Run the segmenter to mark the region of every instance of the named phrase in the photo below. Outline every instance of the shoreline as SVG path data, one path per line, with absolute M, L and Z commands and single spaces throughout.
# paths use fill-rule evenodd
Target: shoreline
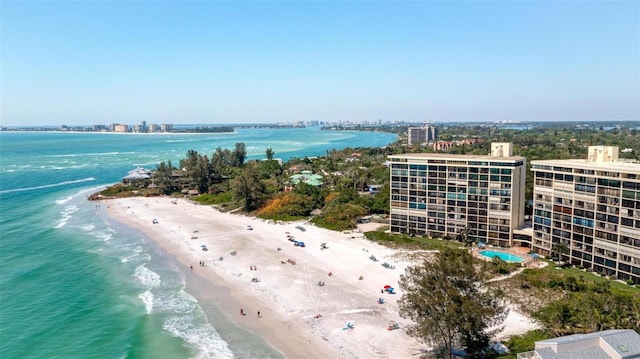
M 225 213 L 181 199 L 166 197 L 133 197 L 122 199 L 101 201 L 109 217 L 138 230 L 176 259 L 183 271 L 190 272 L 189 266 L 194 266 L 193 273 L 185 273 L 186 290 L 197 299 L 203 309 L 212 302 L 220 308 L 230 320 L 261 337 L 271 346 L 288 358 L 304 357 L 315 358 L 338 357 L 342 358 L 407 357 L 418 353 L 423 346 L 400 330 L 388 331 L 387 326 L 390 321 L 402 322 L 397 313 L 397 306 L 388 294 L 385 298 L 389 301 L 380 308 L 376 301 L 380 294 L 378 290 L 388 282 L 395 286 L 401 270 L 391 271 L 368 259 L 370 253 L 363 251 L 364 246 L 380 250 L 375 254 L 383 261 L 382 252 L 391 257 L 395 251 L 361 239 L 351 239 L 349 235 L 305 225 L 306 231 L 296 229 L 302 222 L 274 224 L 255 218 Z M 380 283 L 365 279 L 377 276 L 362 269 L 365 280 L 359 281 L 360 269 L 356 272 L 353 263 L 345 263 L 357 253 L 360 258 L 359 264 L 367 264 L 373 271 L 383 274 Z M 307 248 L 294 247 L 286 238 L 286 231 L 306 242 Z M 224 288 L 228 295 L 205 287 L 197 282 L 211 283 L 212 288 Z M 342 330 L 349 321 L 357 326 L 354 330 Z M 329 250 L 319 249 L 322 242 L 328 242 Z M 328 283 L 325 287 L 316 286 L 319 279 Z M 253 275 L 261 279 L 259 283 L 250 282 Z M 296 259 L 296 265 L 288 264 L 287 258 Z M 200 249 L 202 243 L 209 247 L 206 253 Z M 240 317 L 239 308 L 245 309 L 246 316 Z M 205 260 L 206 267 L 198 266 L 199 260 Z M 252 231 L 245 229 L 248 224 L 254 226 Z M 346 270 L 354 272 L 351 277 L 346 274 Z M 250 267 L 256 265 L 257 271 L 251 271 Z M 230 251 L 236 251 L 237 255 L 231 256 Z M 328 271 L 336 273 L 329 278 Z M 317 314 L 321 314 L 322 318 L 313 318 Z M 257 319 L 258 309 L 262 317 Z M 155 217 L 159 223 L 152 224 Z
M 185 290 L 195 297 L 204 311 L 214 304 L 232 322 L 264 339 L 270 346 L 288 358 L 374 358 L 411 357 L 421 354 L 428 346 L 407 335 L 403 328 L 409 323 L 398 315 L 397 301 L 403 293 L 390 294 L 380 292 L 385 284 L 397 288 L 397 282 L 406 267 L 414 264 L 414 252 L 387 248 L 365 239 L 360 234 L 343 233 L 322 229 L 301 221 L 286 223 L 275 223 L 248 216 L 220 212 L 213 208 L 170 197 L 131 197 L 99 201 L 109 217 L 140 231 L 163 250 L 175 258 L 185 276 Z M 307 245 L 302 249 L 286 239 L 288 233 Z M 400 323 L 400 330 L 387 330 L 387 326 L 394 322 Z M 516 331 L 520 332 L 528 327 L 520 318 Z M 394 265 L 394 270 L 380 266 L 384 261 Z M 385 299 L 385 304 L 377 304 L 378 297 Z M 240 316 L 239 309 L 244 308 L 245 316 Z M 326 243 L 328 248 L 322 250 L 321 243 Z M 508 334 L 517 334 L 512 330 L 504 330 Z M 352 323 L 355 329 L 348 329 L 348 323 Z M 206 266 L 198 265 L 203 260 Z M 318 286 L 320 281 L 327 285 Z
M 128 202 L 121 199 L 112 200 L 99 201 L 106 210 L 105 212 L 109 218 L 116 220 L 122 224 L 140 231 L 159 248 L 173 258 L 183 275 L 185 282 L 185 291 L 194 297 L 207 317 L 211 319 L 212 304 L 230 321 L 246 330 L 250 331 L 263 338 L 270 347 L 285 357 L 294 358 L 308 353 L 300 351 L 309 343 L 300 341 L 295 337 L 283 337 L 279 335 L 272 335 L 271 328 L 277 328 L 281 325 L 272 319 L 265 319 L 267 313 L 263 309 L 261 323 L 256 323 L 250 320 L 244 320 L 239 316 L 238 308 L 251 308 L 256 305 L 249 298 L 242 295 L 232 287 L 228 286 L 223 279 L 211 271 L 201 270 L 202 267 L 196 267 L 196 263 L 168 238 L 157 233 L 147 226 L 127 215 L 124 207 L 114 201 Z M 327 357 L 323 355 L 316 358 Z M 250 312 L 247 317 L 254 313 Z M 194 270 L 189 269 L 193 266 Z

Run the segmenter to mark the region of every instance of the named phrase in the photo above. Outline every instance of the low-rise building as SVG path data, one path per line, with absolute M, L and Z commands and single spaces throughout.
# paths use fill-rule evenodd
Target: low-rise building
M 322 181 L 323 177 L 317 174 L 313 174 L 311 170 L 304 170 L 300 172 L 302 173 L 295 174 L 289 177 L 291 183 L 293 184 L 304 183 L 309 185 L 319 187 L 317 186 L 322 186 L 323 182 Z
M 517 359 L 625 359 L 640 358 L 640 335 L 633 330 L 629 329 L 624 330 L 615 329 L 585 334 L 578 334 L 555 338 L 536 342 L 534 351 L 517 354 Z

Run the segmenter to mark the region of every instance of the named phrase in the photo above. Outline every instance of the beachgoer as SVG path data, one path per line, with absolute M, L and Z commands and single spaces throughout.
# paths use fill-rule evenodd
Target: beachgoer
M 244 311 L 241 307 L 240 311 L 240 315 L 243 316 L 244 316 Z
M 191 264 L 190 268 L 193 272 L 194 268 Z
M 258 318 L 262 317 L 261 316 L 261 315 L 260 311 L 257 312 Z

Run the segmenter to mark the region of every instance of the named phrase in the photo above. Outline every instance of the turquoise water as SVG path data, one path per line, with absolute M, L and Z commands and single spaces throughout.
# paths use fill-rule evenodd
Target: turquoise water
M 336 132 L 307 129 L 241 129 L 235 134 L 175 134 L 139 135 L 70 133 L 0 132 L 0 358 L 281 358 L 280 354 L 265 344 L 263 340 L 236 326 L 220 313 L 206 315 L 192 296 L 185 292 L 184 277 L 172 258 L 160 251 L 140 233 L 109 219 L 85 197 L 98 189 L 115 182 L 136 166 L 154 168 L 159 161 L 170 160 L 177 164 L 190 148 L 209 156 L 219 146 L 232 149 L 236 142 L 245 142 L 249 158 L 263 158 L 267 147 L 272 148 L 276 156 L 285 160 L 295 157 L 324 155 L 327 150 L 363 146 L 383 146 L 395 140 L 394 134 L 363 132 Z
M 479 254 L 492 259 L 492 258 L 497 257 L 506 262 L 514 262 L 518 263 L 524 260 L 520 257 L 515 255 L 503 252 L 494 251 L 490 250 L 484 250 L 480 252 L 479 253 Z

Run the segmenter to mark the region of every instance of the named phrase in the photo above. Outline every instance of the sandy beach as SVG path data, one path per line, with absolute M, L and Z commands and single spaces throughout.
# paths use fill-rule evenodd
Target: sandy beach
M 186 200 L 167 197 L 136 197 L 101 202 L 110 217 L 142 232 L 175 258 L 185 268 L 186 288 L 203 306 L 216 305 L 238 324 L 259 335 L 289 358 L 402 358 L 417 357 L 428 347 L 407 335 L 403 329 L 407 322 L 399 316 L 397 302 L 402 294 L 396 283 L 406 267 L 414 264 L 412 253 L 383 247 L 367 240 L 359 233 L 342 233 L 318 228 L 303 221 L 279 224 L 241 215 L 222 213 L 211 207 L 197 205 Z M 523 333 L 535 326 L 529 318 L 512 310 L 499 337 Z M 396 288 L 396 294 L 380 293 L 386 284 Z M 294 246 L 288 235 L 305 243 L 305 247 Z M 398 322 L 400 329 L 387 331 L 389 323 Z M 385 261 L 394 269 L 381 266 Z M 379 298 L 385 299 L 383 304 L 378 303 Z M 246 315 L 239 315 L 241 307 Z

